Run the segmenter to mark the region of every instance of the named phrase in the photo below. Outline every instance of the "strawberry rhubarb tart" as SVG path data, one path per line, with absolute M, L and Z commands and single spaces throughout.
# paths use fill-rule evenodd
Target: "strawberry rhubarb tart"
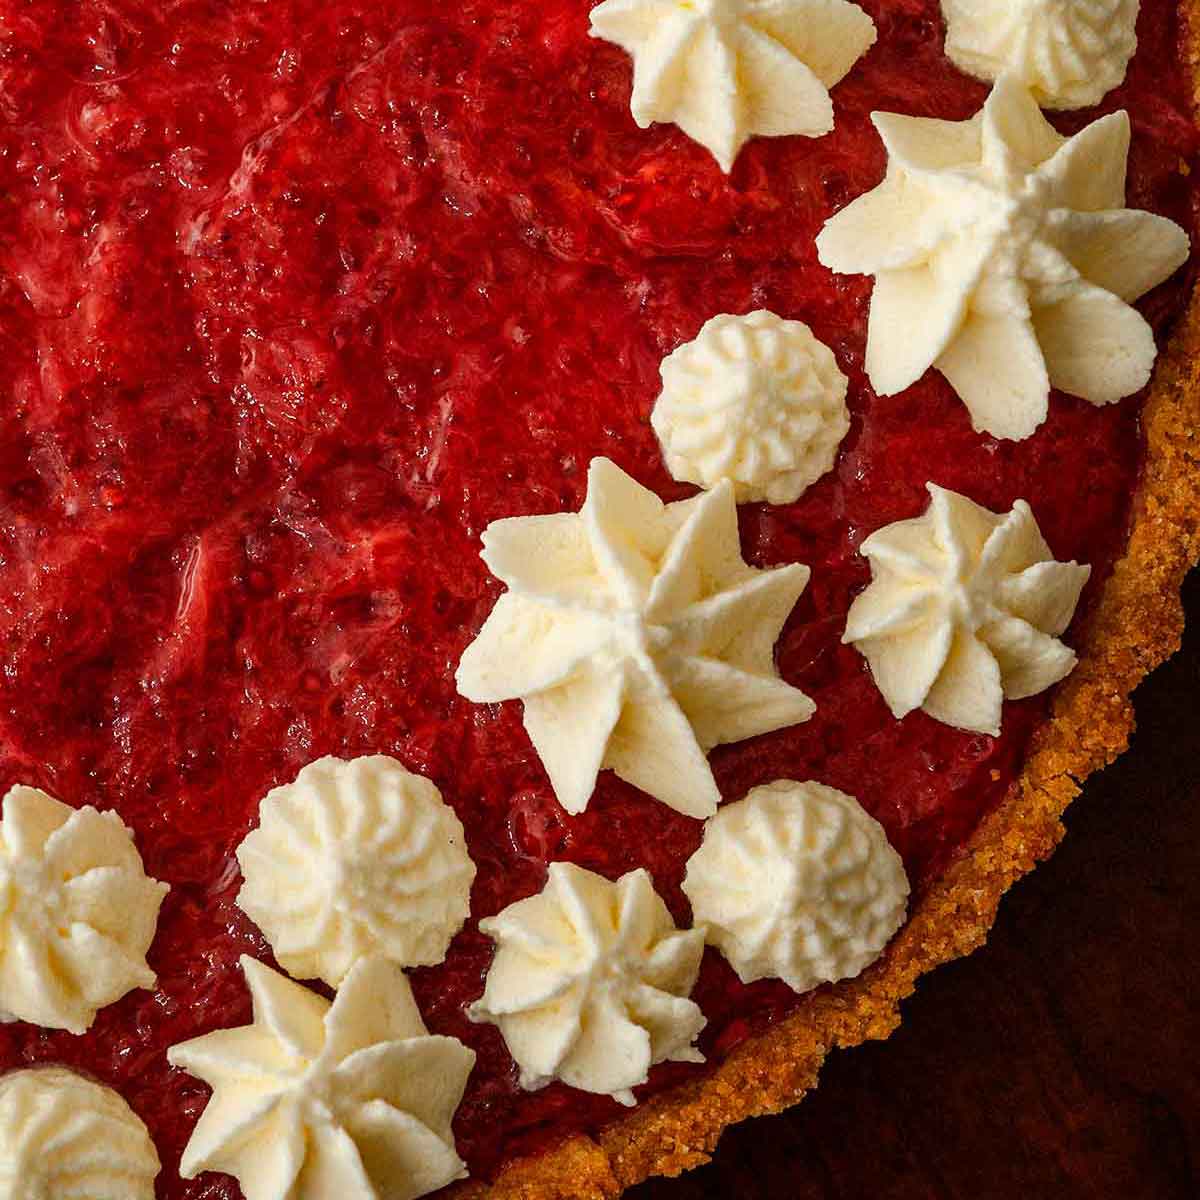
M 702 1162 L 727 1124 L 796 1102 L 832 1047 L 887 1035 L 920 973 L 980 943 L 1006 886 L 1052 850 L 1080 780 L 1124 748 L 1133 686 L 1178 640 L 1180 580 L 1197 552 L 1196 327 L 1190 312 L 1200 159 L 1186 0 L 0 0 L 0 1195 L 10 1200 L 406 1200 L 443 1190 L 498 1197 L 608 1199 L 638 1180 Z

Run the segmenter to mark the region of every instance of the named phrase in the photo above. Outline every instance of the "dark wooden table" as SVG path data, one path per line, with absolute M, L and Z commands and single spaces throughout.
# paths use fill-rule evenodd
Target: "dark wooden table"
M 1067 815 L 1068 836 L 1056 856 L 1008 893 L 986 948 L 927 977 L 905 1008 L 903 1025 L 889 1041 L 833 1054 L 816 1091 L 787 1115 L 748 1122 L 725 1136 L 712 1164 L 678 1180 L 650 1182 L 630 1193 L 630 1200 L 1031 1200 L 1197 1200 L 1200 1196 L 1200 573 L 1194 573 L 1185 591 L 1190 631 L 1183 650 L 1137 693 L 1138 730 L 1129 752 L 1090 783 Z

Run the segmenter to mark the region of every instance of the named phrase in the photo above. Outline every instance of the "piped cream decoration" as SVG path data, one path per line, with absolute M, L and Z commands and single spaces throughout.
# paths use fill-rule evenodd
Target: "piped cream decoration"
M 656 121 L 674 123 L 713 154 L 722 170 L 729 173 L 742 147 L 753 136 L 822 135 L 834 129 L 834 114 L 829 92 L 877 39 L 873 20 L 857 5 L 844 0 L 606 0 L 591 11 L 591 34 L 624 48 L 635 60 L 631 111 L 641 129 Z
M 752 789 L 743 800 L 723 807 L 706 825 L 703 842 L 688 862 L 683 888 L 692 905 L 696 922 L 707 927 L 707 940 L 719 949 L 744 983 L 778 977 L 798 992 L 854 976 L 875 960 L 904 920 L 910 887 L 901 859 L 889 843 L 883 828 L 849 795 L 819 783 L 782 780 Z
M 1027 90 L 1012 78 L 1002 78 L 974 120 L 954 122 L 876 113 L 872 117 L 890 156 L 885 181 L 831 218 L 817 240 L 820 261 L 837 272 L 874 274 L 866 356 L 866 370 L 877 393 L 892 396 L 916 382 L 931 365 L 938 368 L 966 403 L 976 429 L 1013 440 L 1029 436 L 1046 417 L 1051 386 L 1102 406 L 1140 390 L 1149 380 L 1156 354 L 1153 331 L 1130 303 L 1170 276 L 1188 257 L 1187 233 L 1169 219 L 1123 207 L 1130 124 L 1124 111 L 1102 117 L 1068 140 L 1050 127 Z
M 159 908 L 169 887 L 146 876 L 131 832 L 114 812 L 101 813 L 91 806 L 75 810 L 38 789 L 18 785 L 5 795 L 0 830 L 0 1020 L 16 1019 L 81 1035 L 93 1024 L 98 1010 L 137 988 L 153 988 L 157 979 L 144 958 L 155 934 Z
M 160 1161 L 144 1124 L 117 1093 L 64 1068 L 39 1068 L 12 1072 L 0 1078 L 0 1196 L 5 1200 L 153 1200 Z
M 245 881 L 237 903 L 263 930 L 280 964 L 296 979 L 320 978 L 336 988 L 357 960 L 377 952 L 404 966 L 433 965 L 443 961 L 450 942 L 466 920 L 475 868 L 467 852 L 463 827 L 434 784 L 386 756 L 374 755 L 347 761 L 327 756 L 305 766 L 293 782 L 271 790 L 261 803 L 259 828 L 248 835 L 236 852 Z
M 509 587 L 458 665 L 459 692 L 477 704 L 523 698 L 525 726 L 544 764 L 560 803 L 571 814 L 584 811 L 604 766 L 683 814 L 704 818 L 714 812 L 720 795 L 705 756 L 708 749 L 807 720 L 815 710 L 811 699 L 779 678 L 773 659 L 774 644 L 810 573 L 799 563 L 761 571 L 742 561 L 732 485 L 725 481 L 709 492 L 667 506 L 605 458 L 596 458 L 590 466 L 587 498 L 581 513 L 512 518 L 493 522 L 484 533 L 484 562 Z
M 945 47 L 947 56 L 964 72 L 990 82 L 1009 71 L 1029 86 L 1039 104 L 1051 109 L 1075 109 L 1097 104 L 1107 92 L 1121 84 L 1137 46 L 1136 25 L 1140 0 L 941 0 L 947 28 Z
M 379 956 L 358 961 L 332 1003 L 247 956 L 241 961 L 253 1002 L 253 1025 L 211 1033 L 170 1048 L 169 1062 L 208 1083 L 214 1091 L 183 1153 L 180 1174 L 189 1180 L 206 1171 L 223 1171 L 237 1178 L 247 1200 L 410 1200 L 467 1175 L 454 1143 L 451 1124 L 476 1056 L 456 1038 L 429 1035 L 401 969 Z
M 923 516 L 882 527 L 863 542 L 860 551 L 870 559 L 873 581 L 851 604 L 843 642 L 855 644 L 868 660 L 877 685 L 897 719 L 919 707 L 938 720 L 962 729 L 994 735 L 1000 732 L 1003 698 L 1018 699 L 1039 693 L 1065 677 L 1074 667 L 1077 655 L 1057 638 L 1068 627 L 1091 568 L 1055 561 L 1026 502 L 1018 500 L 1008 515 L 995 514 L 957 493 L 929 484 L 931 503 Z
M 496 1024 L 520 1070 L 521 1086 L 532 1091 L 556 1079 L 585 1091 L 610 1095 L 627 1106 L 635 1103 L 631 1089 L 646 1081 L 650 1066 L 663 1061 L 703 1062 L 693 1043 L 706 1022 L 700 1008 L 688 998 L 697 978 L 704 945 L 703 929 L 678 930 L 645 869 L 634 870 L 615 883 L 577 866 L 559 862 L 550 864 L 546 889 L 480 922 L 480 929 L 498 943 L 482 999 L 469 1010 L 472 1020 Z
M 661 364 L 662 391 L 650 417 L 672 477 L 710 489 L 725 478 L 733 483 L 737 500 L 789 504 L 833 466 L 837 450 L 850 425 L 845 401 L 847 382 L 830 350 L 815 338 L 807 326 L 760 309 L 745 316 L 720 315 L 706 322 L 696 339 L 677 348 Z

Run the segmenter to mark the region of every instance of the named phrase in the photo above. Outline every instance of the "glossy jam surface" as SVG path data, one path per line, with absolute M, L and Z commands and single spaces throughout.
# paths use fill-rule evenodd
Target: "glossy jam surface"
M 1097 583 L 1120 548 L 1141 454 L 1135 400 L 1103 410 L 1058 395 L 1039 434 L 1017 445 L 973 435 L 964 408 L 934 374 L 900 397 L 876 398 L 861 373 L 870 280 L 832 276 L 817 264 L 813 238 L 828 215 L 880 180 L 885 157 L 866 115 L 876 108 L 965 119 L 987 94 L 941 57 L 937 0 L 867 0 L 880 42 L 834 93 L 838 125 L 831 137 L 753 142 L 728 178 L 673 126 L 638 130 L 629 115 L 630 64 L 616 48 L 587 38 L 588 0 L 75 0 L 0 0 L 0 784 L 36 783 L 68 802 L 116 808 L 135 832 L 149 872 L 171 884 L 151 957 L 160 985 L 107 1008 L 84 1038 L 17 1025 L 0 1027 L 0 1068 L 45 1061 L 78 1065 L 117 1087 L 149 1124 L 164 1160 L 160 1197 L 232 1200 L 237 1185 L 214 1175 L 182 1182 L 176 1167 L 208 1090 L 165 1064 L 169 1044 L 248 1019 L 238 955 L 268 956 L 261 936 L 233 904 L 239 881 L 234 855 L 264 792 L 319 755 L 385 752 L 433 778 L 463 819 L 478 872 L 471 920 L 443 966 L 413 973 L 428 1025 L 467 1040 L 480 1057 L 455 1129 L 473 1174 L 615 1116 L 616 1105 L 557 1086 L 523 1095 L 497 1031 L 467 1022 L 463 1006 L 479 995 L 492 948 L 473 922 L 542 887 L 548 860 L 568 858 L 611 876 L 646 865 L 681 922 L 689 917 L 678 883 L 701 828 L 606 774 L 587 813 L 570 819 L 558 807 L 521 725 L 520 706 L 475 707 L 455 695 L 452 670 L 500 592 L 478 558 L 480 531 L 498 517 L 578 508 L 590 458 L 605 453 L 667 499 L 689 494 L 666 476 L 648 421 L 660 359 L 715 314 L 763 307 L 808 322 L 850 376 L 853 425 L 835 469 L 792 507 L 742 509 L 744 552 L 757 565 L 805 561 L 814 574 L 777 648 L 782 674 L 817 700 L 813 721 L 712 755 L 726 798 L 778 777 L 815 778 L 854 793 L 883 823 L 920 889 L 938 874 L 1014 777 L 1045 699 L 1008 705 L 1000 739 L 960 734 L 921 715 L 892 721 L 857 652 L 838 643 L 849 601 L 868 576 L 855 548 L 873 528 L 920 511 L 929 478 L 998 509 L 1028 498 L 1057 557 L 1095 563 Z M 1130 202 L 1193 225 L 1183 163 L 1195 157 L 1172 0 L 1143 0 L 1140 51 L 1126 86 L 1103 106 L 1131 109 Z M 782 984 L 741 985 L 710 951 L 696 995 L 710 1020 L 701 1046 L 714 1059 L 794 1001 Z M 1176 278 L 1141 305 L 1161 329 L 1180 306 L 1187 281 Z M 650 1090 L 702 1068 L 676 1067 L 653 1074 Z M 1075 130 L 1095 112 L 1056 119 Z

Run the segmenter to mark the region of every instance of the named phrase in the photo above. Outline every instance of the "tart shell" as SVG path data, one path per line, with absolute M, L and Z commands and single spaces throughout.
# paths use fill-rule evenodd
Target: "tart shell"
M 1183 626 L 1181 584 L 1200 554 L 1200 299 L 1197 289 L 1160 357 L 1141 413 L 1146 452 L 1125 554 L 1115 565 L 1082 634 L 1078 667 L 1058 691 L 1049 721 L 1038 731 L 1022 773 L 1001 805 L 983 821 L 954 865 L 923 896 L 881 958 L 859 977 L 811 992 L 796 1012 L 732 1052 L 710 1075 L 652 1098 L 593 1137 L 576 1137 L 536 1157 L 512 1161 L 491 1184 L 465 1183 L 454 1193 L 463 1200 L 605 1200 L 654 1175 L 674 1176 L 708 1161 L 724 1129 L 749 1117 L 779 1112 L 797 1103 L 816 1083 L 821 1065 L 830 1051 L 888 1037 L 900 1024 L 900 1002 L 913 993 L 920 975 L 982 946 L 995 919 L 1000 899 L 1010 886 L 1051 855 L 1065 833 L 1061 818 L 1091 773 L 1109 764 L 1125 750 L 1136 722 L 1131 694 L 1145 677 L 1179 648 Z M 1200 0 L 1182 0 L 1187 61 L 1200 111 Z

